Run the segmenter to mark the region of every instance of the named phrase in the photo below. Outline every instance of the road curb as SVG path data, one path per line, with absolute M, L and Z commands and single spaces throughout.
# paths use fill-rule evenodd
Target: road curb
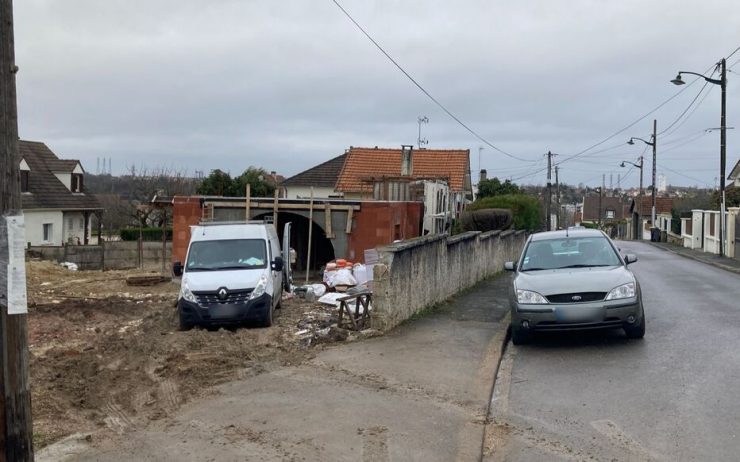
M 488 398 L 485 408 L 485 423 L 484 427 L 487 427 L 491 409 L 491 403 L 501 362 L 511 335 L 509 327 L 511 318 L 510 312 L 507 312 L 500 322 L 500 327 L 498 331 L 494 336 L 489 345 L 489 349 L 493 349 L 495 365 L 493 372 L 490 389 L 487 394 Z M 480 449 L 480 460 L 482 460 L 485 447 L 486 430 L 484 429 Z M 491 358 L 486 358 L 490 360 Z
M 657 245 L 651 243 L 652 246 L 659 249 L 702 263 L 730 272 L 737 274 L 740 274 L 740 269 L 714 262 L 708 261 L 704 259 L 689 254 L 674 250 L 668 247 Z

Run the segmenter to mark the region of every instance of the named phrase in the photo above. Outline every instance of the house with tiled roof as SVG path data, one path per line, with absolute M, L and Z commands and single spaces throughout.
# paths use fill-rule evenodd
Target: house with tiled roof
M 401 149 L 350 147 L 335 189 L 346 198 L 359 199 L 367 199 L 378 198 L 380 186 L 399 184 L 406 182 L 428 180 L 446 182 L 451 192 L 460 194 L 465 197 L 472 196 L 472 188 L 470 176 L 469 150 L 412 149 L 411 147 L 402 147 Z
M 735 165 L 731 170 L 729 174 L 727 179 L 732 182 L 727 187 L 736 187 L 740 188 L 740 158 Z
M 629 204 L 620 197 L 606 196 L 600 198 L 597 194 L 593 196 L 585 196 L 582 207 L 582 222 L 597 223 L 601 220 L 602 223 L 624 220 L 631 218 L 629 210 Z
M 317 198 L 335 198 L 343 196 L 335 190 L 335 188 L 347 156 L 347 152 L 340 155 L 282 181 L 281 186 L 285 192 L 285 197 L 292 199 L 310 198 L 311 194 L 311 189 L 313 186 L 313 196 Z
M 92 195 L 86 193 L 84 186 L 84 170 L 78 160 L 59 159 L 44 143 L 20 140 L 18 144 L 20 161 L 19 166 L 21 181 L 21 202 L 25 219 L 26 241 L 32 245 L 87 244 L 90 236 L 91 226 L 91 215 L 102 214 L 103 210 L 97 199 Z

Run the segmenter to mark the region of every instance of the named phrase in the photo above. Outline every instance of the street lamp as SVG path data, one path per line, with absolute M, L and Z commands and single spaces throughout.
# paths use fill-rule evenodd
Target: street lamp
M 721 86 L 721 113 L 720 136 L 720 193 L 721 197 L 720 214 L 719 247 L 719 254 L 724 257 L 725 219 L 725 179 L 726 157 L 726 86 L 727 82 L 726 73 L 726 59 L 722 58 L 716 65 L 715 70 L 719 67 L 720 75 L 720 79 L 713 79 L 702 74 L 686 71 L 679 71 L 677 77 L 670 81 L 676 85 L 681 85 L 685 84 L 682 78 L 682 74 L 686 74 L 695 75 L 702 78 L 709 83 Z
M 656 227 L 656 162 L 657 140 L 657 120 L 653 120 L 653 133 L 651 136 L 651 142 L 638 137 L 631 137 L 627 144 L 634 145 L 634 140 L 637 140 L 641 141 L 647 145 L 652 147 L 652 189 L 651 212 L 651 228 Z M 642 212 L 642 202 L 640 202 L 639 211 Z M 643 201 L 641 197 L 639 201 Z
M 643 194 L 643 170 L 644 160 L 643 156 L 639 156 L 639 164 L 627 161 L 622 161 L 620 166 L 624 168 L 626 163 L 633 165 L 635 167 L 640 169 L 640 183 L 639 196 L 638 203 L 640 204 L 638 209 L 638 217 L 641 217 L 641 210 Z M 642 239 L 642 235 L 641 226 L 638 228 L 640 233 L 636 233 L 635 239 Z M 630 140 L 629 144 L 634 144 L 633 140 Z M 641 222 L 641 218 L 638 218 L 638 222 Z

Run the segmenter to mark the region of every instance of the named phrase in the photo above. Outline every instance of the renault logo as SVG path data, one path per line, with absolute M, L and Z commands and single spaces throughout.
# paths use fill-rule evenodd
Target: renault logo
M 222 287 L 223 288 L 218 289 L 217 294 L 219 299 L 223 300 L 227 298 L 228 292 L 226 288 Z
M 578 295 L 575 295 L 571 297 L 572 301 L 580 301 L 582 300 L 582 296 Z

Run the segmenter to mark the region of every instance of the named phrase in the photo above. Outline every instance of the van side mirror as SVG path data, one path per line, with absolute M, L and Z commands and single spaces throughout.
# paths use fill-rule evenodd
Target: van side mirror
M 183 272 L 183 267 L 181 262 L 180 261 L 176 261 L 173 265 L 173 272 L 175 276 L 182 276 Z
M 514 262 L 510 261 L 509 262 L 505 262 L 504 267 L 505 270 L 508 271 L 515 271 L 516 269 L 516 265 Z
M 628 265 L 637 261 L 638 261 L 638 259 L 636 255 L 632 254 L 626 254 L 624 258 L 625 264 Z
M 271 267 L 273 271 L 282 271 L 284 267 L 284 262 L 282 257 L 278 256 L 277 255 L 271 264 Z

